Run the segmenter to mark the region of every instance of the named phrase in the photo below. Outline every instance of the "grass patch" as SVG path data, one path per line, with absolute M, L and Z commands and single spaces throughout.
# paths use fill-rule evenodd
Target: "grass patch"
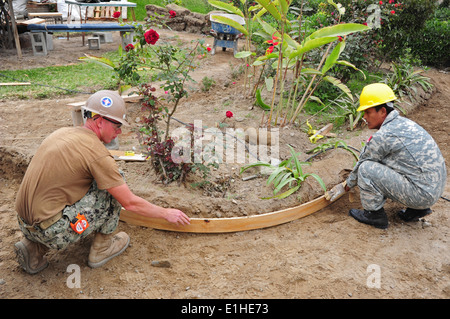
M 147 13 L 145 7 L 148 4 L 153 4 L 158 6 L 163 7 L 170 3 L 174 3 L 179 5 L 193 12 L 205 14 L 215 9 L 209 4 L 207 0 L 179 0 L 175 1 L 167 0 L 131 0 L 129 1 L 137 4 L 137 7 L 135 9 L 136 21 L 144 21 L 147 16 Z
M 63 95 L 70 95 L 76 93 L 93 93 L 101 89 L 117 89 L 116 81 L 112 79 L 113 71 L 94 63 L 89 63 L 81 62 L 72 65 L 19 70 L 9 71 L 11 70 L 0 71 L 2 82 L 29 82 L 33 85 L 23 86 L 4 86 L 0 87 L 0 98 L 17 98 L 21 99 L 40 98 L 48 98 Z

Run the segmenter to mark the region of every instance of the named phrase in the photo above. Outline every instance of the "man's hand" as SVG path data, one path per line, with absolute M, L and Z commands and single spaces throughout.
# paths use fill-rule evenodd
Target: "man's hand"
M 180 225 L 186 225 L 190 224 L 190 220 L 188 216 L 181 211 L 177 209 L 168 208 L 166 212 L 166 214 L 165 218 L 168 222 Z
M 342 195 L 349 190 L 349 189 L 346 184 L 346 181 L 335 186 L 329 191 L 325 192 L 325 198 L 330 201 L 332 202 L 334 201 Z

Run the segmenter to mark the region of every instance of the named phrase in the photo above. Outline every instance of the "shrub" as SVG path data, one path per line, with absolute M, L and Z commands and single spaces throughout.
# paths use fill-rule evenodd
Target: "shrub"
M 450 67 L 450 59 L 448 53 L 450 50 L 450 26 L 448 22 L 450 14 L 450 10 L 447 8 L 445 9 L 440 9 L 435 12 L 434 17 L 426 22 L 424 28 L 410 41 L 409 46 L 411 47 L 412 53 L 420 58 L 425 65 L 440 67 Z
M 381 50 L 387 59 L 394 59 L 399 57 L 403 54 L 404 50 L 414 39 L 419 37 L 419 32 L 424 26 L 426 21 L 433 13 L 437 6 L 437 1 L 433 0 L 408 0 L 401 4 L 402 10 L 391 16 L 386 24 L 382 26 L 379 33 L 383 41 L 383 46 L 381 46 Z

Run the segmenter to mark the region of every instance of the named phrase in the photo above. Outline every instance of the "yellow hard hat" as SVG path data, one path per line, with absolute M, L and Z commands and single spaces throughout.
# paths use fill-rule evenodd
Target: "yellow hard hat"
M 390 87 L 383 83 L 376 83 L 365 86 L 363 89 L 360 96 L 360 105 L 357 111 L 363 111 L 369 108 L 389 102 L 397 99 L 393 91 Z

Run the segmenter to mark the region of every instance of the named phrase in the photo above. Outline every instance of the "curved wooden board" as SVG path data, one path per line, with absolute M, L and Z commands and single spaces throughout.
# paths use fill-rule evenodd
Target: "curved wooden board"
M 149 218 L 123 209 L 121 213 L 120 220 L 124 221 L 130 224 L 135 225 L 148 227 L 160 230 L 164 230 L 180 232 L 199 233 L 222 233 L 252 230 L 270 227 L 286 223 L 304 217 L 328 206 L 331 202 L 325 199 L 325 195 L 316 199 L 298 206 L 274 212 L 244 217 L 220 218 L 213 218 L 209 219 L 203 218 L 191 218 L 191 225 L 180 226 L 170 223 L 163 219 Z

